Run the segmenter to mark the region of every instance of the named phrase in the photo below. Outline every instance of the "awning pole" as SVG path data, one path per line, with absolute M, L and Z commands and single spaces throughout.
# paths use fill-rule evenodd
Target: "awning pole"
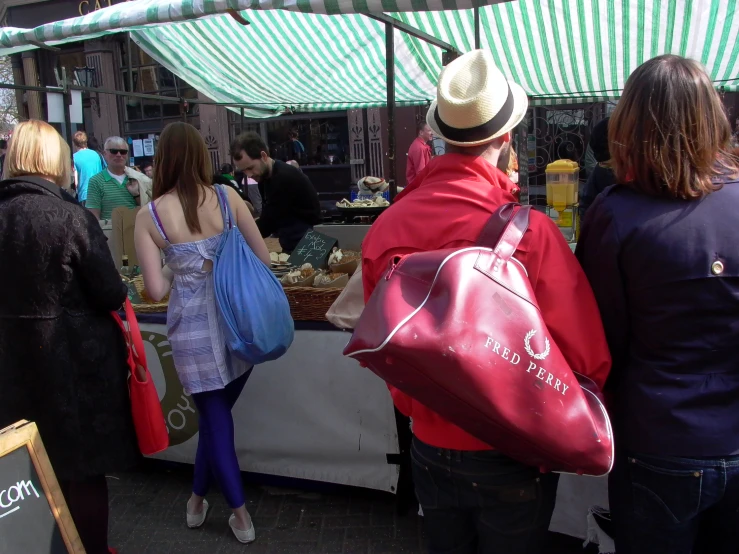
M 70 91 L 65 67 L 62 67 L 62 78 L 64 105 L 64 129 L 65 137 L 71 149 L 72 153 L 74 153 L 74 148 L 72 136 L 71 116 L 72 96 Z
M 480 17 L 480 7 L 476 7 L 474 10 L 474 35 L 475 49 L 481 49 L 481 40 Z
M 132 53 L 131 36 L 130 31 L 127 35 L 127 64 L 128 82 L 129 88 L 128 92 L 135 92 L 133 89 L 133 72 Z M 143 104 L 142 109 L 143 111 Z
M 396 170 L 396 158 L 395 123 L 394 119 L 395 111 L 395 67 L 394 44 L 394 25 L 390 22 L 385 22 L 386 46 L 386 59 L 387 93 L 388 139 L 388 148 L 387 152 L 389 165 L 388 181 L 390 185 L 390 201 L 392 202 L 397 193 Z
M 240 128 L 239 135 L 245 132 L 245 111 L 243 107 L 241 107 L 240 110 Z
M 458 55 L 462 55 L 460 51 L 452 45 L 401 21 L 384 13 L 379 14 L 365 14 L 367 17 L 386 24 L 390 23 L 400 31 L 405 33 L 439 48 L 443 50 L 452 52 Z

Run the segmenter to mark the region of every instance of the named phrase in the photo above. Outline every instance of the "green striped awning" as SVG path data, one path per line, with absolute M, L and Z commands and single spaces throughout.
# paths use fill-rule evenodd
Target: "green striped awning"
M 90 33 L 110 33 L 126 27 L 140 46 L 169 69 L 217 102 L 249 104 L 249 117 L 270 116 L 288 109 L 303 111 L 336 110 L 384 105 L 386 96 L 384 25 L 355 12 L 398 11 L 390 15 L 467 52 L 474 47 L 473 10 L 464 8 L 461 0 L 202 0 L 138 0 L 117 5 L 82 17 L 29 30 L 1 29 L 0 46 L 28 44 L 28 35 L 39 41 L 52 37 L 67 40 Z M 520 0 L 502 3 L 488 1 L 481 10 L 483 48 L 489 48 L 502 71 L 526 90 L 535 104 L 573 103 L 617 98 L 629 74 L 646 59 L 665 53 L 675 53 L 702 61 L 717 86 L 729 91 L 739 90 L 739 9 L 735 1 L 722 0 Z M 396 101 L 401 105 L 425 104 L 435 96 L 435 85 L 442 66 L 440 49 L 396 30 Z M 214 15 L 230 7 L 259 8 L 240 12 L 252 25 L 242 26 L 228 15 Z M 170 24 L 153 24 L 158 21 L 183 21 Z
M 62 40 L 75 37 L 82 39 L 94 34 L 109 31 L 119 31 L 142 26 L 194 20 L 203 17 L 224 14 L 229 10 L 283 10 L 309 14 L 320 14 L 339 15 L 343 14 L 397 12 L 427 10 L 444 10 L 467 9 L 508 0 L 136 0 L 117 4 L 86 15 L 40 26 L 33 29 L 3 28 L 0 32 L 0 47 L 7 48 Z
M 516 2 L 485 7 L 481 12 L 482 46 L 489 49 L 503 72 L 523 87 L 534 100 L 545 103 L 618 96 L 631 72 L 646 60 L 665 53 L 672 53 L 698 60 L 705 65 L 716 86 L 731 91 L 739 89 L 739 2 L 722 0 L 520 0 Z M 396 17 L 466 51 L 474 46 L 473 16 L 471 11 L 398 13 Z M 435 47 L 404 34 L 404 40 L 428 77 L 433 79 L 441 70 L 441 54 Z
M 484 7 L 481 11 L 483 47 L 490 49 L 499 67 L 511 79 L 521 84 L 536 104 L 590 102 L 617 98 L 630 72 L 650 57 L 670 52 L 692 57 L 704 63 L 717 85 L 736 91 L 739 84 L 739 8 L 722 0 L 523 0 Z M 386 99 L 384 25 L 360 15 L 328 16 L 273 10 L 245 12 L 252 25 L 244 28 L 228 17 L 208 18 L 181 24 L 146 28 L 132 33 L 136 41 L 155 58 L 210 97 L 223 102 L 246 102 L 271 113 L 289 106 L 299 111 L 332 110 L 383 105 Z M 400 105 L 423 104 L 435 97 L 435 82 L 441 69 L 441 50 L 407 34 L 396 32 L 396 100 Z M 473 10 L 394 13 L 396 18 L 467 51 L 474 47 Z
M 386 101 L 385 41 L 384 24 L 360 15 L 328 16 L 274 10 L 248 12 L 249 25 L 245 28 L 229 17 L 208 18 L 190 22 L 132 31 L 132 38 L 150 55 L 187 82 L 214 100 L 223 103 L 245 103 L 250 105 L 246 115 L 257 116 L 253 109 L 265 111 L 264 115 L 274 115 L 288 109 L 296 111 L 318 111 L 341 110 L 384 105 Z M 435 96 L 435 80 L 429 79 L 416 62 L 396 30 L 396 100 L 399 105 L 415 105 L 427 103 Z

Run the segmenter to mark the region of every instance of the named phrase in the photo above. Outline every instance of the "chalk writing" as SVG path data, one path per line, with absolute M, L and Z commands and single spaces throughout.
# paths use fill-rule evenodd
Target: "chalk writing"
M 4 490 L 0 490 L 0 508 L 5 510 L 22 501 L 32 497 L 41 498 L 32 481 L 26 480 L 20 481 Z M 16 506 L 8 511 L 0 512 L 0 518 L 3 518 L 19 510 L 22 506 Z
M 337 243 L 336 239 L 313 230 L 309 230 L 300 241 L 291 255 L 289 261 L 290 264 L 299 267 L 304 264 L 308 263 L 312 265 L 314 269 L 321 269 L 327 266 L 328 257 L 333 248 Z

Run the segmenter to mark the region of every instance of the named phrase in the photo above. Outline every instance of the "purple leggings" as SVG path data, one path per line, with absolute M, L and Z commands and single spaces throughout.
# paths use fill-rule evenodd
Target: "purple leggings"
M 245 502 L 240 470 L 235 450 L 233 417 L 231 411 L 239 397 L 252 370 L 250 368 L 245 374 L 228 384 L 225 388 L 191 395 L 199 412 L 199 440 L 195 464 L 193 490 L 194 494 L 203 497 L 208 493 L 214 475 L 229 506 L 233 509 L 243 506 Z

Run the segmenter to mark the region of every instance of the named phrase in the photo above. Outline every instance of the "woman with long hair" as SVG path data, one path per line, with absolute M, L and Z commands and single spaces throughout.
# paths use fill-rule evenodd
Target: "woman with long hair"
M 598 300 L 614 364 L 606 386 L 615 434 L 616 462 L 608 485 L 617 553 L 622 554 L 736 553 L 739 542 L 739 331 L 739 163 L 730 150 L 731 131 L 721 100 L 700 63 L 670 54 L 647 61 L 632 73 L 608 125 L 609 149 L 617 184 L 604 192 L 594 201 L 585 219 L 577 251 Z
M 31 120 L 16 126 L 4 165 L 4 179 L 0 184 L 0 257 L 4 269 L 0 275 L 0 429 L 23 419 L 35 421 L 87 554 L 108 554 L 108 504 L 107 473 L 126 470 L 139 460 L 127 383 L 127 350 L 122 334 L 110 313 L 122 306 L 128 293 L 111 256 L 104 233 L 95 217 L 61 189 L 68 186 L 71 167 L 70 149 L 55 129 L 45 122 Z
M 199 412 L 199 437 L 192 494 L 187 506 L 187 525 L 194 529 L 204 524 L 208 510 L 206 497 L 213 475 L 233 512 L 229 524 L 239 542 L 246 543 L 255 540 L 254 526 L 246 509 L 239 465 L 235 450 L 232 410 L 252 369 L 227 351 L 219 322 L 212 275 L 213 261 L 224 231 L 221 198 L 230 205 L 234 221 L 255 254 L 266 264 L 270 262 L 268 250 L 246 205 L 233 188 L 213 185 L 213 171 L 207 147 L 197 130 L 189 124 L 178 122 L 167 126 L 161 135 L 154 163 L 153 200 L 136 216 L 135 243 L 147 294 L 157 301 L 170 294 L 167 318 L 168 336 L 177 373 L 187 394 L 191 394 Z M 165 256 L 166 266 L 162 268 L 161 251 Z

